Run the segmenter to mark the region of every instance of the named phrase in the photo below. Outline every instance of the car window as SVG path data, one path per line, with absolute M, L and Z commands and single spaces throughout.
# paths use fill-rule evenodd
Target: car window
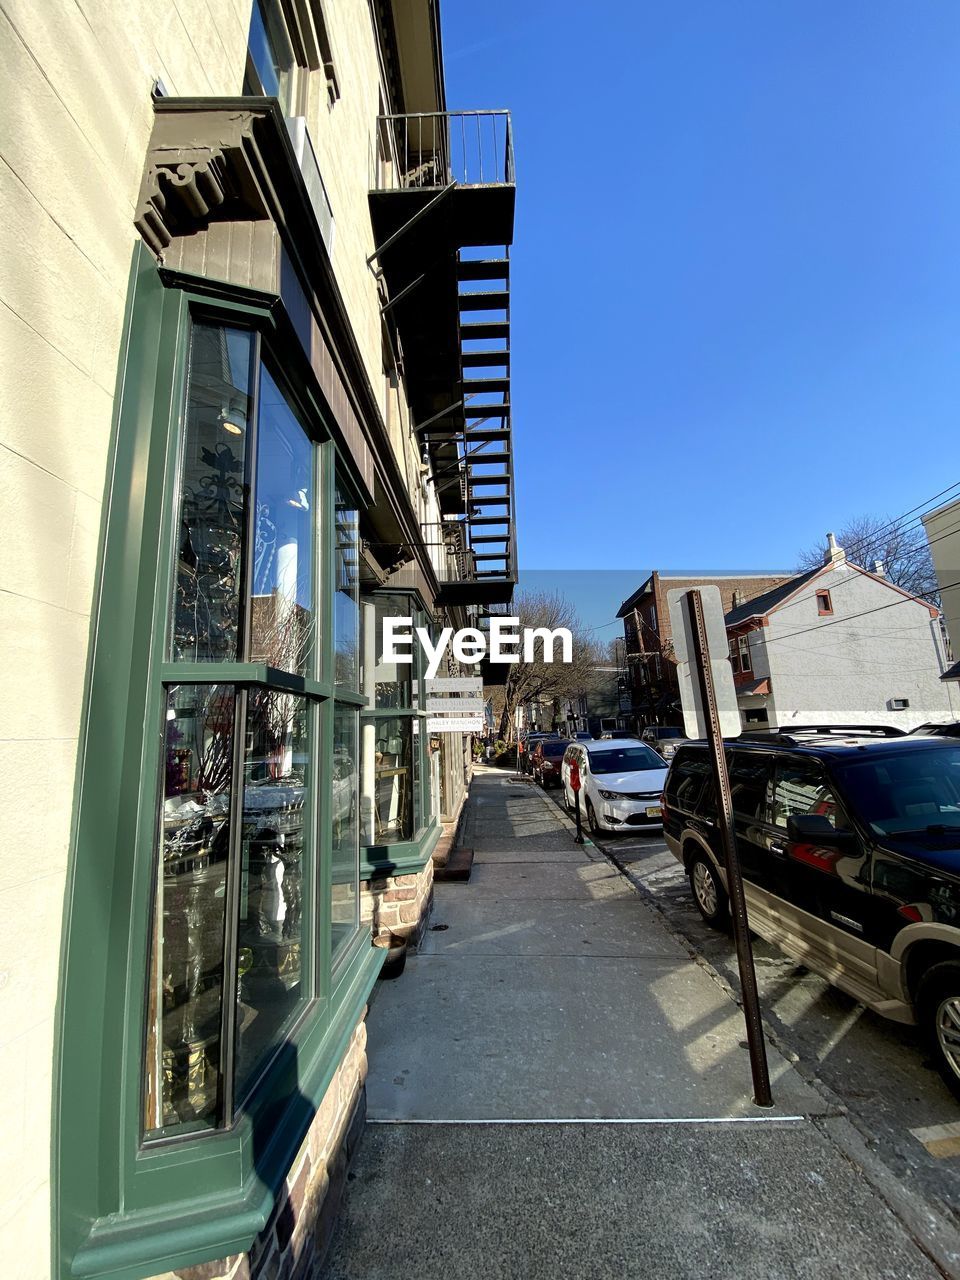
M 734 812 L 737 816 L 755 820 L 763 811 L 772 765 L 772 758 L 768 755 L 740 753 L 733 753 L 728 760 L 728 769 Z
M 838 781 L 853 810 L 879 834 L 904 834 L 908 832 L 925 832 L 929 826 L 949 828 L 960 826 L 960 745 L 945 739 L 943 748 L 926 748 L 871 759 L 867 757 L 841 766 L 837 771 Z
M 701 753 L 686 752 L 675 757 L 668 779 L 667 788 L 668 800 L 678 808 L 690 812 L 697 812 L 708 796 L 712 796 L 712 786 L 708 787 L 708 782 L 712 783 L 710 762 L 705 754 Z
M 799 761 L 779 760 L 768 788 L 768 819 L 774 826 L 785 830 L 789 816 L 814 814 L 823 816 L 836 828 L 845 829 L 848 824 L 833 791 L 827 782 L 820 766 L 812 761 Z
M 663 759 L 649 747 L 643 744 L 637 744 L 601 751 L 588 752 L 594 774 L 614 774 L 657 769 L 661 770 L 665 767 Z

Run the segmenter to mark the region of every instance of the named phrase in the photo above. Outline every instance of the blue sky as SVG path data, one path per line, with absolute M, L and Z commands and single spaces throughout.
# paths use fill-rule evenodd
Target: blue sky
M 510 107 L 514 117 L 518 194 L 512 301 L 513 390 L 521 569 L 791 567 L 799 551 L 863 512 L 897 516 L 959 478 L 957 411 L 960 400 L 960 7 L 955 0 L 604 0 L 590 6 L 563 0 L 441 0 L 449 108 Z

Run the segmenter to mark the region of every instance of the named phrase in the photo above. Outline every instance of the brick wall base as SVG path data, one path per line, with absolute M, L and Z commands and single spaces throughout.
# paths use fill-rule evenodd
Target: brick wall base
M 429 860 L 419 873 L 388 877 L 379 877 L 361 882 L 361 920 L 371 926 L 373 945 L 390 949 L 415 947 L 419 944 L 426 926 L 432 901 L 433 887 L 433 862 Z
M 169 1272 L 153 1280 L 309 1280 L 326 1252 L 340 1205 L 350 1159 L 363 1132 L 365 1120 L 366 1026 L 361 1020 L 352 1037 L 343 1061 L 335 1074 L 278 1196 L 270 1221 L 248 1253 Z

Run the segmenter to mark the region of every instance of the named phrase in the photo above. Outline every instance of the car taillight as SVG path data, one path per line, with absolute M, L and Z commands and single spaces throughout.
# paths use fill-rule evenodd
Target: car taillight
M 663 817 L 666 817 L 668 812 L 668 806 L 666 800 L 666 794 L 664 791 L 661 795 L 660 800 L 661 813 Z

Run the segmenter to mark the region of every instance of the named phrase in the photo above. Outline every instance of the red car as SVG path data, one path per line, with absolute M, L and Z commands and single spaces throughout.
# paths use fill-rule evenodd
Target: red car
M 570 740 L 557 737 L 540 739 L 535 745 L 532 753 L 530 766 L 534 781 L 544 787 L 559 786 L 561 782 L 561 762 Z

